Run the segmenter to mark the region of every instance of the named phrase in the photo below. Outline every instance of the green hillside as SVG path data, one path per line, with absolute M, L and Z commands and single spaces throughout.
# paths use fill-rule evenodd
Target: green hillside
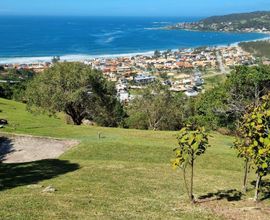
M 224 219 L 220 215 L 229 215 L 229 213 L 220 212 L 215 210 L 216 204 L 220 207 L 233 208 L 239 211 L 245 204 L 246 199 L 252 196 L 252 190 L 247 196 L 243 196 L 244 201 L 239 201 L 237 189 L 241 189 L 242 175 L 241 160 L 236 158 L 236 153 L 230 148 L 233 138 L 213 133 L 210 139 L 211 146 L 205 155 L 200 158 L 196 164 L 195 183 L 195 196 L 202 196 L 208 193 L 215 193 L 221 189 L 223 193 L 214 194 L 220 199 L 213 203 L 199 204 L 195 206 L 190 205 L 186 196 L 183 185 L 181 172 L 172 170 L 170 160 L 173 156 L 172 150 L 176 143 L 176 132 L 160 132 L 132 130 L 66 125 L 61 118 L 52 118 L 42 115 L 35 116 L 25 111 L 25 105 L 12 101 L 0 99 L 0 118 L 7 118 L 10 125 L 1 131 L 22 134 L 28 134 L 61 138 L 75 139 L 81 142 L 78 146 L 67 152 L 58 160 L 48 160 L 22 164 L 12 164 L 8 165 L 0 164 L 0 213 L 1 219 L 186 219 Z M 58 190 L 51 194 L 42 193 L 40 188 L 28 188 L 27 185 L 37 182 L 45 186 L 52 185 Z M 102 134 L 103 139 L 98 139 L 98 133 Z
M 210 31 L 233 32 L 257 32 L 268 33 L 270 30 L 270 11 L 256 11 L 258 12 L 243 13 L 239 13 L 220 16 L 214 16 L 203 19 L 197 22 L 180 23 L 172 26 L 166 27 L 166 29 L 186 29 L 202 31 Z
M 255 11 L 257 12 L 243 13 L 239 13 L 231 14 L 220 16 L 214 16 L 206 18 L 200 21 L 202 22 L 210 24 L 210 23 L 225 22 L 235 22 L 244 21 L 248 22 L 257 21 L 264 23 L 265 22 L 269 23 L 270 16 L 270 12 L 268 11 Z

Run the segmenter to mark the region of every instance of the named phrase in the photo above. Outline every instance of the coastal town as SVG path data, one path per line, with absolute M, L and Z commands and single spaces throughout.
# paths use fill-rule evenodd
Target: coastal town
M 235 65 L 256 65 L 256 60 L 251 54 L 244 51 L 238 46 L 225 46 L 223 47 L 204 47 L 193 49 L 189 49 L 161 51 L 156 51 L 151 55 L 143 55 L 127 56 L 108 58 L 96 58 L 80 61 L 95 69 L 100 70 L 108 80 L 115 82 L 119 98 L 121 102 L 128 102 L 134 98 L 139 93 L 137 92 L 158 79 L 162 84 L 169 86 L 171 91 L 185 93 L 188 97 L 197 96 L 200 92 L 204 92 L 204 77 L 213 74 L 227 74 Z M 5 70 L 12 69 L 18 69 L 31 70 L 39 74 L 54 64 L 53 63 L 57 61 L 63 62 L 59 58 L 55 59 L 50 62 L 39 62 L 26 64 L 3 64 L 2 66 Z
M 270 33 L 270 29 L 269 28 L 265 26 L 259 27 L 235 27 L 233 26 L 233 22 L 223 22 L 217 23 L 219 22 L 209 24 L 194 22 L 182 22 L 184 23 L 180 23 L 162 28 L 162 29 L 169 30 L 185 30 L 204 31 L 224 32 L 249 33 L 259 33 L 268 34 Z
M 219 0 L 191 1 L 146 0 L 131 1 L 117 0 L 0 0 L 0 157 L 0 220 L 99 220 L 116 219 L 167 220 L 270 220 L 270 0 Z

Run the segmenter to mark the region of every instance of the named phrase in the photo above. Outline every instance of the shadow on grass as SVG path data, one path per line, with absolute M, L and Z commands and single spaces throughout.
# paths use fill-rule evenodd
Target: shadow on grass
M 262 180 L 261 185 L 260 193 L 261 195 L 261 199 L 259 200 L 263 201 L 269 199 L 270 199 L 270 180 Z M 255 187 L 256 185 L 256 181 L 252 181 L 251 184 L 252 185 Z
M 56 177 L 76 170 L 80 168 L 78 164 L 72 163 L 68 161 L 55 159 L 48 160 L 44 160 L 26 163 L 8 164 L 0 164 L 0 190 L 5 190 L 13 188 L 20 186 L 28 185 L 37 183 L 40 181 L 51 179 Z
M 226 199 L 228 201 L 237 201 L 241 200 L 243 193 L 235 189 L 230 189 L 232 190 L 220 190 L 214 193 L 209 193 L 205 195 L 199 197 L 198 200 L 199 204 L 201 202 L 205 202 L 215 200 L 221 200 Z
M 12 140 L 10 138 L 2 136 L 1 138 L 0 136 L 0 164 L 4 159 L 5 161 L 5 156 L 9 153 L 13 152 L 14 151 L 13 146 Z

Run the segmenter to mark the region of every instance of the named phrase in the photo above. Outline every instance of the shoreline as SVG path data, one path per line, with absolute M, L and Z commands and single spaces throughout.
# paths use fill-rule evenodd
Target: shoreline
M 217 33 L 226 33 L 243 34 L 247 34 L 251 33 L 258 34 L 270 35 L 270 31 L 264 32 L 260 32 L 256 31 L 252 32 L 244 31 L 222 31 L 206 30 L 195 29 L 181 28 L 176 28 L 162 27 L 158 27 L 160 28 L 155 28 L 153 29 L 159 30 L 176 31 L 182 31 L 180 30 L 187 31 L 196 32 L 200 32 L 204 33 L 202 32 Z
M 63 61 L 71 62 L 75 61 L 80 62 L 89 60 L 94 59 L 105 59 L 125 57 L 144 56 L 153 56 L 153 55 L 155 51 L 153 50 L 154 51 L 136 52 L 127 53 L 111 54 L 102 54 L 98 55 L 82 54 L 70 54 L 59 56 L 62 62 Z M 17 57 L 1 58 L 0 56 L 0 65 L 11 64 L 25 64 L 42 63 L 51 62 L 51 61 L 54 56 L 50 56 L 30 57 Z M 230 44 L 230 46 L 239 46 L 239 43 L 247 42 L 251 42 L 262 41 L 270 40 L 270 33 L 261 33 L 259 34 L 264 34 L 268 36 L 261 38 L 252 40 L 242 41 L 235 42 Z M 201 47 L 208 47 L 212 48 L 216 47 L 219 48 L 223 48 L 228 46 L 228 44 L 220 44 L 218 45 L 204 45 L 185 48 L 182 48 L 182 50 L 186 50 L 195 49 Z M 170 49 L 173 51 L 177 51 L 180 49 Z M 158 51 L 164 52 L 167 51 L 162 49 Z

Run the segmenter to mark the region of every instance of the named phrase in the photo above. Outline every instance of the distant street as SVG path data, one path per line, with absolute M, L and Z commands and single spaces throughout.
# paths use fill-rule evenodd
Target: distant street
M 217 63 L 218 61 L 219 68 L 222 74 L 226 74 L 227 73 L 224 66 L 223 62 L 222 57 L 219 51 L 216 51 Z

